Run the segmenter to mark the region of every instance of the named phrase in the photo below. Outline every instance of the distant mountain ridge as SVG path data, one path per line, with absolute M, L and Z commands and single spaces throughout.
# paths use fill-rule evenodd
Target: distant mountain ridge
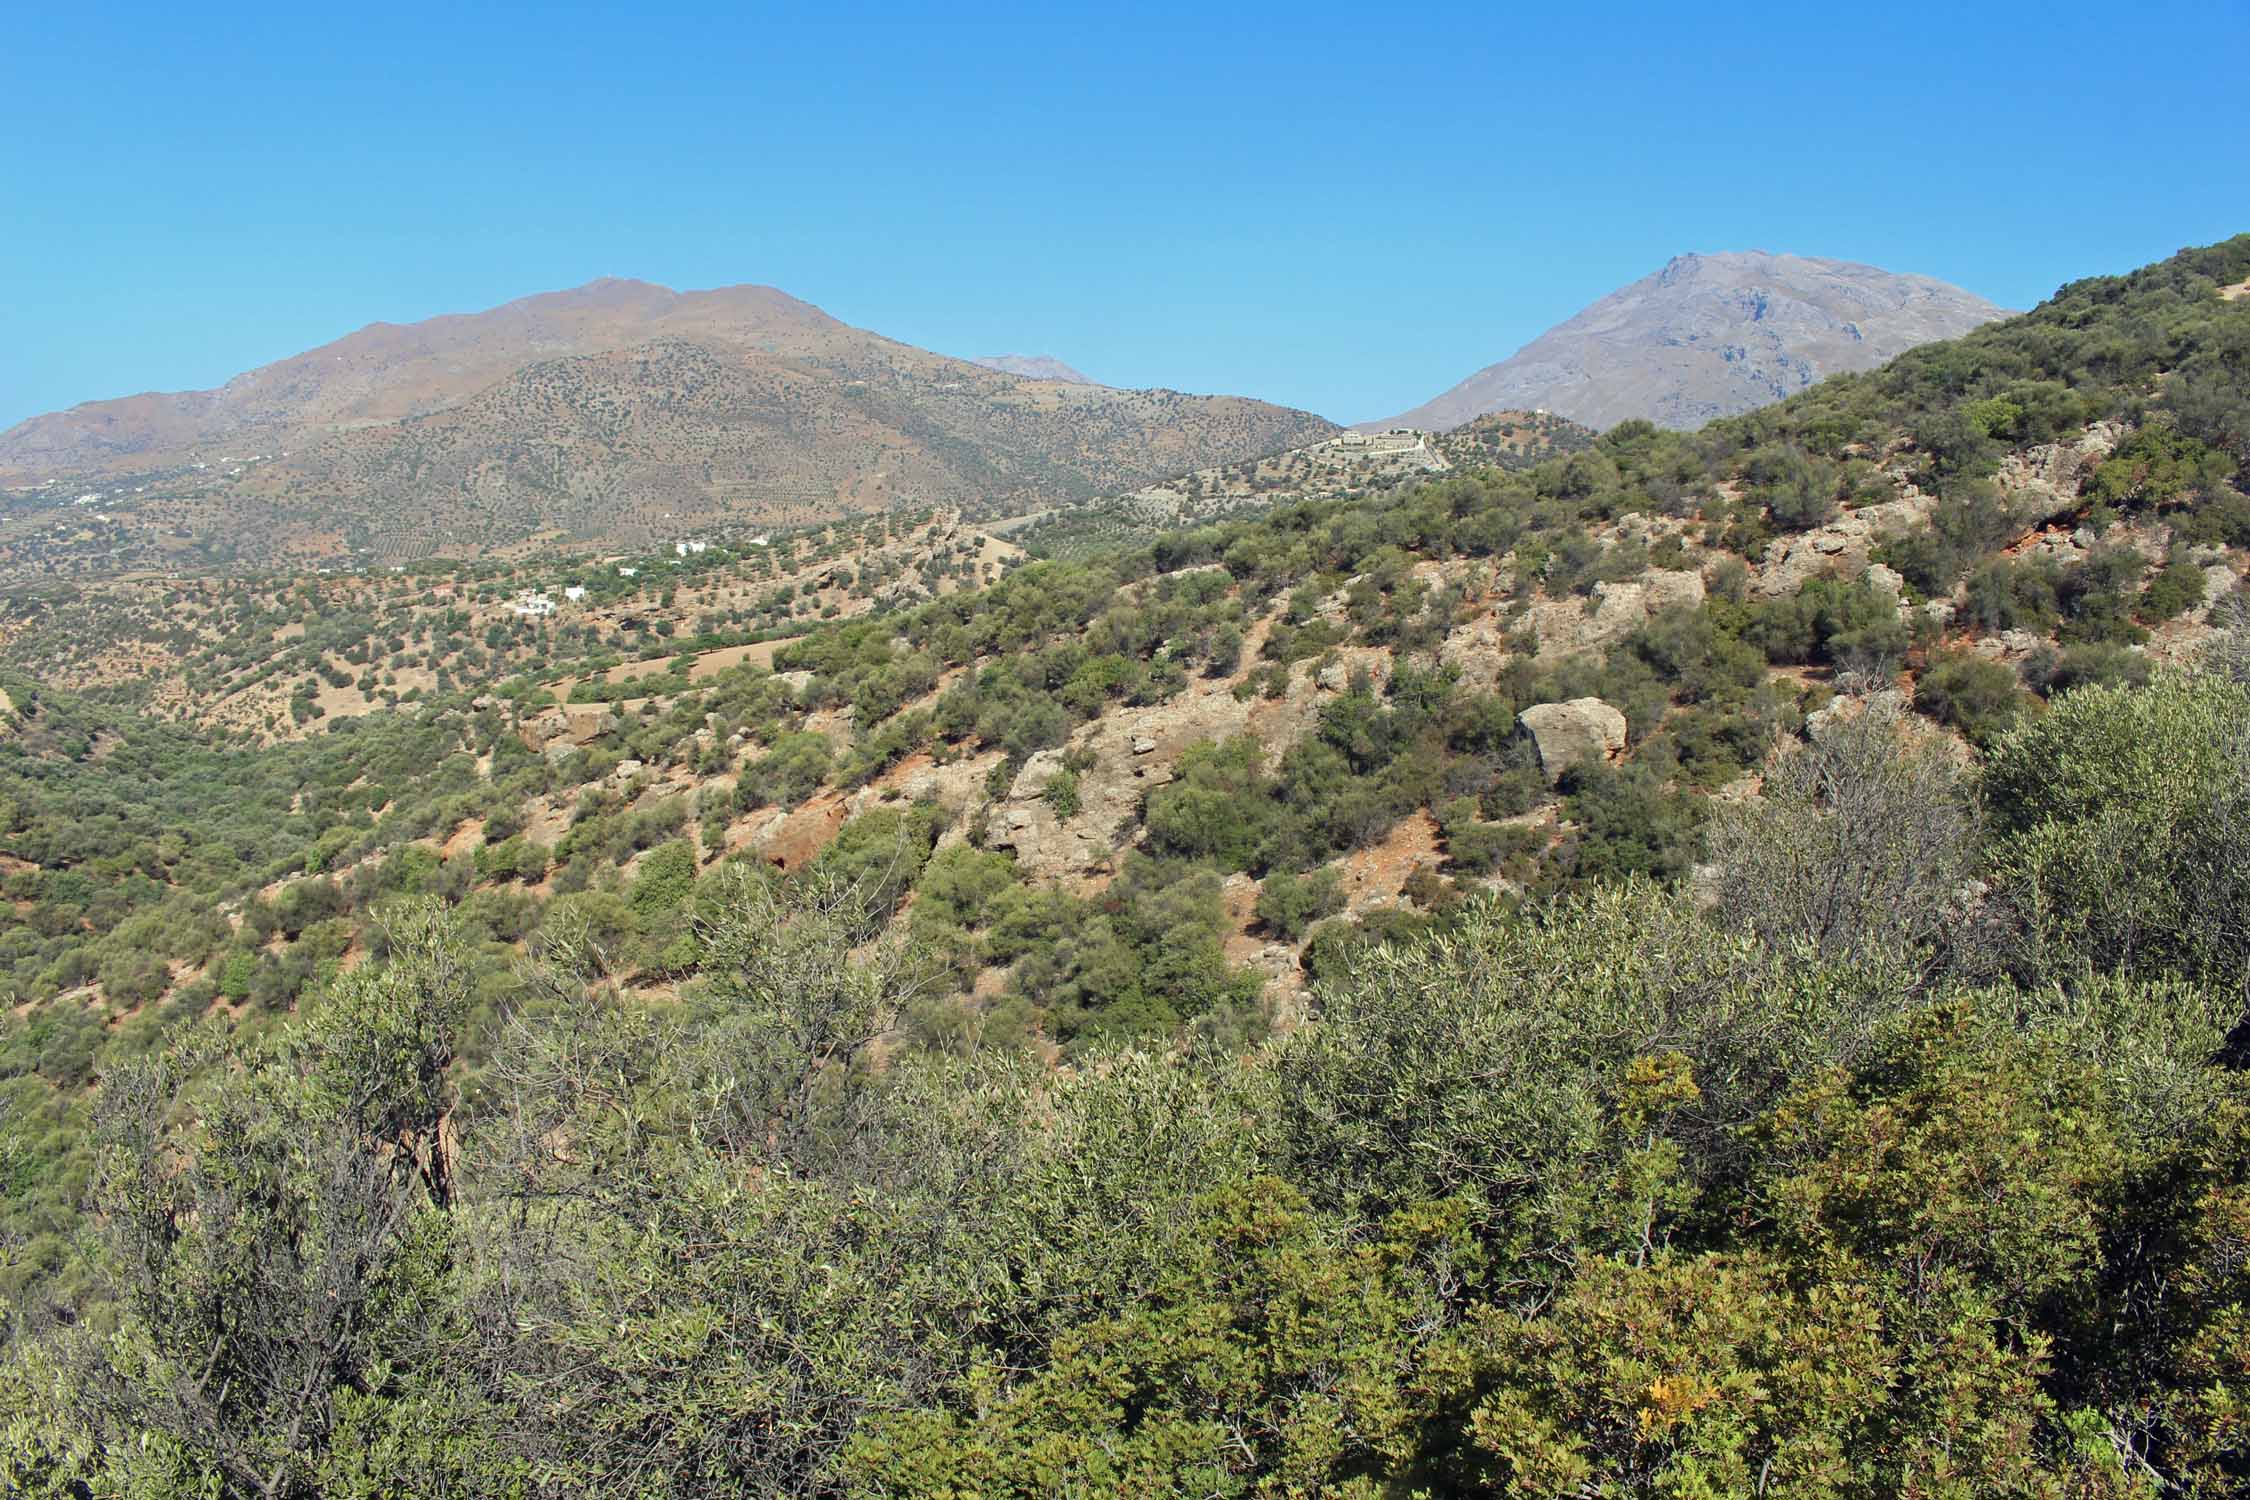
M 231 443 L 280 447 L 303 444 L 327 433 L 448 410 L 535 360 L 603 352 L 673 333 L 778 352 L 813 353 L 848 329 L 829 315 L 772 287 L 747 285 L 683 293 L 636 279 L 602 278 L 576 288 L 521 298 L 482 312 L 442 315 L 406 325 L 379 321 L 314 349 L 244 372 L 211 390 L 136 395 L 89 402 L 31 418 L 0 434 L 0 472 L 36 473 L 80 470 L 165 457 L 190 446 Z
M 1444 431 L 1496 410 L 1548 411 L 1599 429 L 1636 417 L 1681 430 L 1781 400 L 1829 375 L 1873 368 L 1919 344 L 1956 337 L 2007 312 L 1984 299 L 1935 279 L 1845 261 L 1751 251 L 1677 255 L 1660 270 L 1612 293 L 1501 361 L 1485 368 L 1429 402 L 1386 421 L 1360 424 L 1364 431 L 1403 426 Z
M 1074 384 L 1094 385 L 1099 384 L 1062 361 L 1050 355 L 1003 354 L 977 357 L 971 362 L 986 368 L 1027 378 Z
M 1084 380 L 1017 375 L 918 349 L 854 327 L 769 286 L 678 292 L 645 282 L 607 279 L 479 312 L 405 325 L 380 323 L 200 392 L 139 395 L 43 415 L 0 434 L 0 474 L 41 482 L 65 476 L 134 476 L 147 482 L 110 492 L 129 538 L 186 538 L 189 560 L 245 565 L 322 560 L 393 561 L 434 551 L 465 555 L 542 538 L 627 543 L 701 524 L 792 524 L 911 503 L 1002 515 L 1129 488 L 1174 474 L 1301 446 L 1338 430 L 1319 416 L 1244 398 L 1111 389 Z

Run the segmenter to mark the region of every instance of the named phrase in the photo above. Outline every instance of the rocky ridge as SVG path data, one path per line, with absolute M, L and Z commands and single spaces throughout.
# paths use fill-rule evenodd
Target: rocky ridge
M 1478 372 L 1429 402 L 1362 430 L 1409 426 L 1443 431 L 1501 409 L 1551 412 L 1598 429 L 1635 417 L 1682 429 L 1783 399 L 1828 375 L 1874 368 L 1910 347 L 1959 335 L 2006 314 L 2002 308 L 1944 282 L 1844 261 L 1754 251 L 1680 255 L 1658 271 L 1595 302 L 1504 360 Z

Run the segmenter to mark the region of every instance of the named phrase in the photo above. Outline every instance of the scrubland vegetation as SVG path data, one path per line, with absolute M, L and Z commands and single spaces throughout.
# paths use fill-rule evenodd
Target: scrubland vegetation
M 2036 312 L 1688 436 L 1630 423 L 1531 469 L 1468 471 L 1379 499 L 1294 506 L 815 627 L 755 664 L 584 704 L 586 733 L 548 736 L 536 696 L 446 691 L 279 745 L 220 744 L 111 693 L 1 676 L 0 887 L 18 919 L 1 937 L 0 1222 L 0 1477 L 28 1495 L 2238 1495 L 2250 1479 L 2250 652 L 2232 579 L 2250 542 L 2250 299 L 2250 237 L 2062 292 Z M 1115 777 L 1088 727 L 1211 696 L 1299 713 L 1287 742 L 1225 732 L 1166 754 L 1102 846 L 1102 878 L 1062 878 L 991 836 L 1034 766 L 1040 815 L 1085 824 Z M 1517 727 L 1521 709 L 1588 696 L 1623 712 L 1627 749 L 1550 777 Z M 1549 649 L 1539 634 L 1658 571 L 1701 588 L 1587 649 Z M 1350 862 L 1417 818 L 1437 845 L 1394 902 L 1352 904 Z M 1295 955 L 1310 995 L 1284 1010 L 1226 944 L 1244 879 L 1256 928 Z M 1793 548 L 1864 512 L 1918 516 L 1866 540 L 1870 567 L 1788 570 Z M 2098 430 L 2102 441 L 2035 502 L 2022 474 Z

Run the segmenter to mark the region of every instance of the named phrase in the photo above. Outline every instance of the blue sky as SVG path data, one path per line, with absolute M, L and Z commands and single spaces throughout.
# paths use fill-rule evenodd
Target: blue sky
M 1811 7 L 1437 5 L 1394 13 L 1308 4 L 979 8 L 685 6 L 633 8 L 32 7 L 12 16 L 0 74 L 0 424 L 85 399 L 206 385 L 378 320 L 407 321 L 617 274 L 683 287 L 769 282 L 856 324 L 945 353 L 1052 352 L 1105 382 L 1263 395 L 1346 421 L 1384 416 L 1421 401 L 1678 251 L 1754 248 L 1836 256 L 1942 277 L 2011 306 L 2028 306 L 2071 277 L 2125 268 L 2250 227 L 2250 4 Z

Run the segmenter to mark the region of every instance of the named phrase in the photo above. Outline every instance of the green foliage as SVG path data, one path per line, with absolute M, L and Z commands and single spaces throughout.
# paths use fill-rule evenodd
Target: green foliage
M 2003 888 L 2023 911 L 2032 963 L 2065 972 L 2076 962 L 2131 973 L 2179 972 L 2233 983 L 2250 953 L 2250 893 L 2244 890 L 2250 830 L 2250 694 L 2225 679 L 2165 675 L 2146 688 L 2088 687 L 2058 697 L 2050 711 L 1998 746 L 1985 776 L 1986 792 L 1998 840 L 1993 859 Z
M 140 640 L 306 717 L 305 743 L 231 748 L 126 713 L 146 683 L 81 699 L 13 677 L 0 765 L 1 937 L 0 1054 L 0 1487 L 37 1494 L 1612 1494 L 2235 1495 L 2250 1469 L 2250 1114 L 2240 1081 L 2250 707 L 2223 682 L 2151 676 L 2138 640 L 2202 599 L 2201 548 L 2250 538 L 2243 395 L 2249 238 L 2065 289 L 2038 311 L 1690 435 L 1629 423 L 1557 456 L 1176 532 L 1137 552 L 1019 569 L 998 585 L 812 629 L 776 653 L 803 687 L 751 667 L 696 680 L 684 654 L 612 683 L 629 643 L 477 633 L 464 609 L 315 612 L 309 587 L 227 584 L 257 607 Z M 993 795 L 1088 719 L 1201 691 L 1264 644 L 1236 699 L 1281 733 L 1198 745 L 1146 799 L 1144 847 L 1065 890 L 978 846 L 988 810 L 905 804 L 887 782 L 794 874 L 733 845 L 738 817 L 869 784 L 910 755 L 989 766 Z M 1906 628 L 1889 593 L 1845 576 L 1762 598 L 1728 555 L 1890 496 L 1879 453 L 1941 503 L 1878 550 L 1921 596 L 1965 586 L 1965 628 L 2059 636 L 2015 674 Z M 2132 521 L 2070 566 L 2000 555 L 2027 527 L 1991 479 L 2008 448 L 2075 438 L 2097 416 L 2126 430 L 2066 524 Z M 1656 566 L 1704 568 L 1710 602 L 1641 620 L 1601 651 L 1532 660 L 1526 617 Z M 1771 756 L 1807 706 L 1911 673 L 1917 705 L 1986 747 L 1986 827 L 1954 763 L 1876 713 L 1824 715 L 1811 750 Z M 1627 715 L 1631 751 L 1550 791 L 1514 729 L 1519 708 L 1589 694 Z M 1447 862 L 1346 921 L 1335 860 L 1426 808 Z M 1262 976 L 1226 961 L 1242 908 L 1227 872 L 1255 875 L 1264 937 L 1302 942 L 1315 994 L 1268 1038 Z M 512 731 L 536 650 L 609 703 L 656 696 L 538 754 Z M 315 695 L 408 668 L 439 679 L 399 712 L 310 718 Z M 86 644 L 95 606 L 57 590 L 7 650 Z M 1486 607 L 1512 650 L 1465 687 L 1453 625 Z M 1701 825 L 1699 793 L 1756 770 L 1763 796 Z M 1082 818 L 1084 761 L 1070 756 L 1043 795 Z M 774 590 L 762 622 L 825 609 Z
M 1231 968 L 1218 941 L 1222 915 L 1221 880 L 1212 870 L 1135 856 L 1109 889 L 1091 901 L 1029 896 L 1008 902 L 995 921 L 999 955 L 1023 954 L 1010 987 L 1039 1007 L 1058 1036 L 1077 1043 L 1174 1035 L 1187 1021 L 1232 1032 L 1246 1025 L 1262 985 L 1257 976 Z
M 1620 769 L 1593 763 L 1573 770 L 1565 777 L 1566 808 L 1577 830 L 1567 857 L 1572 872 L 1583 879 L 1607 881 L 1635 875 L 1670 877 L 1685 871 L 1699 844 L 1700 805 L 1681 793 L 1668 790 L 1650 769 L 1638 765 Z
M 2211 491 L 2236 472 L 2236 460 L 2166 423 L 2149 423 L 2137 429 L 2095 468 L 2083 491 L 2093 500 L 2125 512 L 2164 508 L 2188 495 Z
M 1332 867 L 1317 870 L 1302 878 L 1280 871 L 1263 882 L 1254 908 L 1257 919 L 1269 930 L 1289 941 L 1302 937 L 1316 921 L 1334 914 L 1344 903 L 1338 871 Z
M 1915 684 L 1915 707 L 1933 719 L 1956 728 L 1978 744 L 1992 744 L 2013 727 L 2024 708 L 2024 698 L 2015 673 L 2003 664 L 1964 652 L 1940 657 L 1925 670 Z
M 831 742 L 820 733 L 805 731 L 786 735 L 777 740 L 765 756 L 742 771 L 737 790 L 739 804 L 746 809 L 771 804 L 791 808 L 804 800 L 829 776 L 834 760 Z

